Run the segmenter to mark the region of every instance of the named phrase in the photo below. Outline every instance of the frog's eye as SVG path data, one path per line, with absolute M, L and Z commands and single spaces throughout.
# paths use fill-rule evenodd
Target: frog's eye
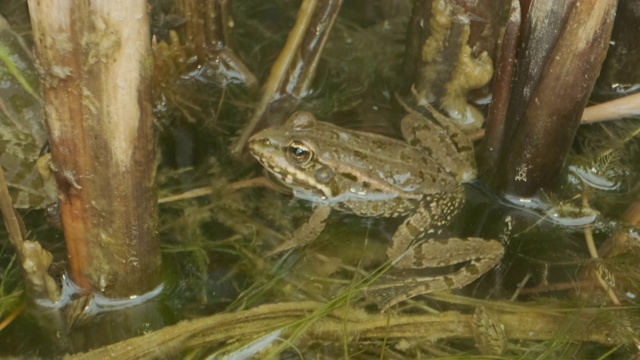
M 291 161 L 297 164 L 303 165 L 309 162 L 313 158 L 313 153 L 309 147 L 303 143 L 299 141 L 294 140 L 288 145 L 287 150 L 287 155 Z

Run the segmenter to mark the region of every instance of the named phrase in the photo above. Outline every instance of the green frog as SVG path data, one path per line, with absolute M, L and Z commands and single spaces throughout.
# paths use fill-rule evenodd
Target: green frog
M 299 198 L 309 201 L 316 205 L 309 221 L 297 229 L 290 239 L 276 248 L 275 253 L 303 245 L 315 239 L 324 228 L 324 223 L 332 209 L 366 217 L 407 217 L 394 234 L 387 253 L 395 267 L 413 269 L 434 268 L 463 263 L 467 265 L 450 274 L 434 276 L 412 276 L 400 282 L 392 281 L 370 288 L 385 308 L 414 296 L 429 292 L 464 287 L 495 266 L 505 251 L 498 241 L 478 238 L 457 238 L 437 239 L 464 203 L 464 190 L 461 184 L 476 177 L 472 142 L 444 116 L 425 104 L 432 114 L 433 122 L 420 113 L 412 111 L 401 120 L 401 130 L 404 141 L 368 132 L 349 130 L 318 120 L 309 112 L 295 112 L 283 125 L 262 130 L 251 137 L 248 144 L 251 154 Z

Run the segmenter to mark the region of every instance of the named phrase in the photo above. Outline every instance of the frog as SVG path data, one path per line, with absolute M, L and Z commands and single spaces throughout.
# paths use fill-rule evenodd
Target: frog
M 422 104 L 425 112 L 411 111 L 401 119 L 400 128 L 403 139 L 398 139 L 375 133 L 343 128 L 329 122 L 317 120 L 311 112 L 301 111 L 293 113 L 284 124 L 264 129 L 252 135 L 248 142 L 248 149 L 258 162 L 298 198 L 311 202 L 315 207 L 309 221 L 297 228 L 288 240 L 275 248 L 270 255 L 310 243 L 323 231 L 325 222 L 333 210 L 365 217 L 387 218 L 406 217 L 394 233 L 386 252 L 394 268 L 411 269 L 439 268 L 456 264 L 466 265 L 452 273 L 426 276 L 411 276 L 399 282 L 394 280 L 371 286 L 370 290 L 384 309 L 420 294 L 463 287 L 469 284 L 497 265 L 504 254 L 504 246 L 495 240 L 472 237 L 468 238 L 442 237 L 444 231 L 464 204 L 465 196 L 463 183 L 473 180 L 477 175 L 472 142 L 450 120 L 428 104 Z

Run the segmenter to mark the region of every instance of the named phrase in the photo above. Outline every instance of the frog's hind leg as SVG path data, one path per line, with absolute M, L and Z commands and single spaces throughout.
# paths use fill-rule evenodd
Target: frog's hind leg
M 425 268 L 420 253 L 424 254 L 420 247 L 427 245 L 426 241 L 415 244 L 419 239 L 438 237 L 463 205 L 464 201 L 464 189 L 461 185 L 455 189 L 451 189 L 447 192 L 441 192 L 430 194 L 425 194 L 420 205 L 405 220 L 397 229 L 387 250 L 388 257 L 393 261 L 395 266 L 405 268 Z M 447 253 L 437 252 L 438 248 L 433 250 L 427 255 L 437 259 L 446 257 Z M 428 257 L 423 260 L 433 263 Z M 442 265 L 430 265 L 432 267 Z
M 432 269 L 455 265 L 461 266 L 451 273 L 440 275 L 430 275 L 413 274 L 409 277 L 398 278 L 390 276 L 383 277 L 379 283 L 370 288 L 372 297 L 384 308 L 420 294 L 463 287 L 477 279 L 496 265 L 504 254 L 504 247 L 497 241 L 478 238 L 460 238 L 434 239 L 451 220 L 461 206 L 464 199 L 461 187 L 457 192 L 425 195 L 425 202 L 398 227 L 387 253 L 394 267 L 409 269 Z M 424 236 L 428 239 L 414 243 L 416 239 L 422 239 Z
M 439 268 L 451 265 L 467 263 L 461 270 L 468 269 L 467 274 L 475 274 L 474 278 L 456 287 L 461 287 L 471 282 L 490 269 L 501 259 L 504 252 L 503 246 L 495 240 L 485 240 L 481 238 L 449 238 L 441 239 L 437 238 L 441 233 L 443 228 L 449 224 L 463 204 L 463 189 L 459 187 L 458 192 L 426 195 L 425 204 L 420 207 L 399 226 L 386 253 L 395 267 L 409 269 Z M 456 276 L 464 276 L 465 272 L 457 271 Z M 443 279 L 449 278 L 454 275 L 446 275 Z
M 373 300 L 380 305 L 381 309 L 385 310 L 398 303 L 418 295 L 434 292 L 464 287 L 477 279 L 497 265 L 504 253 L 504 248 L 498 241 L 479 238 L 450 238 L 443 240 L 430 240 L 416 245 L 408 250 L 406 255 L 400 258 L 396 265 L 411 267 L 418 267 L 433 268 L 457 264 L 466 263 L 463 267 L 450 274 L 424 276 L 416 275 L 406 278 L 383 278 L 380 283 L 371 287 L 369 293 Z
M 462 131 L 455 126 L 450 120 L 428 104 L 424 104 L 419 110 L 425 110 L 421 112 L 408 108 L 409 114 L 402 119 L 401 126 L 401 131 L 405 140 L 411 145 L 423 150 L 440 163 L 443 169 L 454 175 L 459 182 L 465 182 L 476 178 L 476 170 L 473 144 Z

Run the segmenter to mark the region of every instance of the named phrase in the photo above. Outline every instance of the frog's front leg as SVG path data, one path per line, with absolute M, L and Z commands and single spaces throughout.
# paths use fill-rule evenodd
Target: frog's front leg
M 267 254 L 269 256 L 308 244 L 317 238 L 323 230 L 325 226 L 325 223 L 331 212 L 331 208 L 326 206 L 317 206 L 307 222 L 298 227 L 287 241 L 281 244 Z

